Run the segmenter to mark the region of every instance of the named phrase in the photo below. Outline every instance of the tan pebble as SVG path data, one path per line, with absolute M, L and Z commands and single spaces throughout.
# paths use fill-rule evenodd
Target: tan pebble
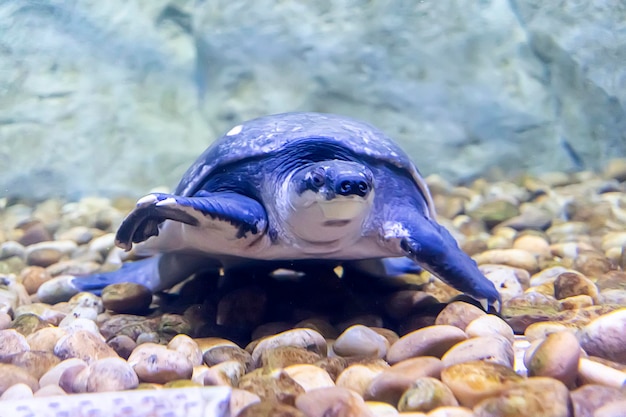
M 564 258 L 575 259 L 578 255 L 578 253 L 583 251 L 590 250 L 594 250 L 594 247 L 587 243 L 583 242 L 562 242 L 560 243 L 554 243 L 550 245 L 550 249 L 553 256 Z
M 101 271 L 101 264 L 94 260 L 71 259 L 73 260 L 63 260 L 47 267 L 46 269 L 49 274 L 54 277 L 65 275 L 78 276 L 83 276 L 96 273 Z M 94 258 L 99 258 L 98 256 L 94 256 Z M 88 254 L 84 256 L 89 256 Z
M 26 254 L 27 252 L 26 263 L 32 266 L 47 267 L 58 262 L 66 256 L 66 254 L 54 248 L 43 247 L 29 250 L 30 247 L 27 247 Z M 47 243 L 46 241 L 41 243 Z M 33 245 L 30 246 L 39 245 L 37 244 Z
M 107 341 L 107 345 L 114 349 L 117 354 L 123 359 L 127 359 L 135 348 L 136 348 L 137 344 L 133 339 L 126 335 L 122 334 L 113 337 Z
M 35 315 L 44 321 L 51 324 L 56 326 L 66 317 L 67 313 L 60 311 L 56 308 L 44 303 L 34 303 L 26 305 L 22 305 L 16 308 L 14 312 L 14 317 L 17 318 L 21 317 L 22 315 L 31 314 Z
M 545 339 L 537 339 L 528 343 L 523 353 L 523 358 L 522 358 L 524 366 L 524 375 L 527 376 L 528 374 L 528 367 L 530 366 L 530 362 L 534 354 L 538 347 L 542 344 Z
M 422 377 L 414 381 L 410 388 L 403 393 L 398 403 L 398 411 L 415 411 L 428 412 L 442 406 L 458 406 L 458 403 L 451 390 L 439 380 L 431 377 Z
M 203 385 L 222 385 L 237 386 L 242 376 L 246 373 L 246 369 L 243 364 L 237 361 L 226 361 L 210 367 L 203 380 Z
M 603 235 L 601 244 L 602 250 L 606 251 L 612 248 L 621 248 L 626 246 L 626 231 L 615 231 L 613 232 L 609 232 Z
M 0 330 L 4 330 L 9 328 L 11 326 L 12 320 L 11 316 L 8 313 L 4 312 L 0 312 Z
M 203 363 L 203 356 L 202 352 L 195 341 L 187 335 L 183 334 L 180 334 L 173 337 L 167 346 L 169 350 L 170 349 L 175 350 L 186 355 L 194 367 Z
M 76 294 L 76 291 L 71 283 L 76 277 L 69 275 L 60 275 L 62 276 L 57 276 L 47 281 L 40 286 L 36 294 L 37 298 L 42 302 L 53 304 L 65 301 L 70 297 Z
M 77 365 L 76 366 L 70 367 L 64 370 L 59 379 L 59 386 L 68 393 L 87 393 L 87 381 L 91 373 L 89 366 Z
M 578 366 L 578 375 L 582 383 L 591 384 L 597 384 L 611 387 L 620 388 L 626 386 L 626 372 L 619 370 L 596 361 L 581 357 Z
M 593 417 L 624 417 L 625 412 L 626 408 L 626 399 L 618 401 L 614 401 L 600 407 L 594 412 Z
M 331 324 L 327 320 L 319 318 L 310 318 L 299 322 L 294 325 L 293 328 L 308 328 L 312 329 L 316 331 L 328 339 L 336 339 L 339 334 L 336 328 Z M 279 331 L 287 330 L 293 326 L 288 327 Z
M 530 279 L 530 286 L 537 286 L 546 283 L 552 283 L 556 280 L 557 276 L 564 272 L 568 272 L 568 269 L 562 266 L 554 266 L 543 270 L 532 275 Z
M 237 417 L 308 417 L 296 408 L 290 405 L 268 401 L 263 401 L 251 404 L 241 410 Z
M 54 354 L 63 360 L 72 357 L 76 357 L 82 359 L 89 364 L 92 361 L 109 357 L 118 357 L 117 353 L 103 341 L 102 337 L 97 336 L 89 331 L 79 330 L 60 338 L 54 348 Z
M 374 416 L 361 397 L 347 389 L 339 387 L 329 387 L 316 389 L 301 395 L 296 398 L 296 407 L 303 412 L 308 417 L 334 417 L 351 416 L 374 417 Z
M 120 358 L 105 358 L 92 362 L 89 366 L 90 373 L 87 379 L 87 384 L 86 388 L 87 392 L 96 392 L 119 391 L 136 388 L 139 383 L 137 375 L 129 364 L 124 360 Z
M 89 246 L 89 252 L 97 252 L 104 256 L 106 256 L 115 246 L 115 233 L 107 233 L 103 235 L 98 237 L 96 237 L 90 241 Z
M 545 339 L 548 335 L 559 332 L 567 331 L 574 332 L 574 330 L 568 327 L 561 323 L 547 321 L 543 322 L 534 323 L 528 326 L 525 331 L 524 334 L 529 341 L 540 339 Z
M 572 296 L 559 300 L 562 310 L 575 310 L 593 306 L 595 304 L 593 298 L 588 295 L 575 295 L 577 296 Z
M 152 292 L 146 287 L 142 285 L 134 283 L 119 283 L 106 286 L 102 291 L 101 297 L 104 308 L 123 314 L 137 314 L 147 311 L 152 301 Z
M 564 272 L 557 277 L 554 283 L 554 291 L 556 299 L 562 299 L 573 296 L 580 295 L 587 295 L 593 298 L 594 301 L 597 302 L 599 293 L 596 285 L 582 274 L 574 272 Z
M 527 366 L 530 376 L 537 376 L 550 377 L 558 380 L 569 387 L 573 387 L 577 376 L 579 361 L 581 354 L 581 348 L 575 335 L 566 331 L 551 334 L 540 344 L 534 352 Z
M 464 332 L 470 337 L 489 336 L 501 336 L 513 343 L 515 338 L 512 328 L 503 320 L 497 316 L 489 314 L 489 315 L 481 316 L 475 319 L 468 324 Z
M 94 294 L 86 292 L 81 292 L 71 297 L 68 303 L 72 309 L 76 307 L 94 308 L 98 313 L 104 312 L 104 309 L 101 298 Z
M 372 362 L 374 363 L 362 364 L 354 364 L 347 367 L 339 374 L 335 381 L 336 386 L 340 387 L 347 388 L 363 396 L 368 387 L 373 379 L 389 367 L 388 365 L 380 362 Z
M 612 304 L 626 307 L 626 289 L 608 289 L 610 290 L 605 290 L 601 292 L 599 296 L 600 304 Z
M 229 408 L 231 416 L 240 416 L 240 412 L 245 408 L 253 404 L 261 402 L 261 399 L 257 395 L 241 389 L 233 388 L 231 391 Z
M 161 340 L 161 338 L 157 332 L 144 332 L 140 334 L 137 337 L 136 341 L 137 345 L 146 344 L 160 344 Z
M 518 237 L 514 240 L 513 245 L 513 249 L 520 249 L 535 255 L 546 258 L 551 257 L 550 244 L 544 237 L 531 234 L 526 234 Z
M 29 372 L 33 376 L 38 379 L 50 369 L 55 366 L 61 361 L 51 351 L 24 351 L 26 352 L 17 353 L 4 358 L 4 362 L 13 364 Z
M 594 412 L 603 406 L 611 403 L 612 402 L 624 400 L 624 393 L 619 389 L 602 385 L 588 384 L 580 387 L 575 390 L 571 391 L 570 395 L 572 404 L 573 414 L 575 417 L 582 416 L 594 416 Z
M 327 350 L 326 340 L 316 331 L 309 329 L 293 329 L 262 340 L 257 344 L 252 353 L 252 360 L 253 364 L 259 364 L 263 352 L 267 350 L 282 346 L 287 346 L 302 347 L 319 354 L 325 357 Z
M 338 355 L 344 357 L 367 357 L 382 358 L 387 354 L 387 350 L 389 346 L 387 339 L 368 327 L 361 325 L 355 325 L 344 330 L 333 344 L 333 352 Z
M 611 261 L 603 253 L 593 250 L 583 250 L 585 251 L 580 251 L 574 260 L 573 268 L 590 278 L 595 279 L 615 268 Z
M 604 315 L 593 320 L 579 331 L 579 338 L 582 348 L 590 355 L 597 356 L 622 363 L 626 363 L 626 307 Z
M 128 363 L 134 370 L 142 382 L 149 382 L 162 384 L 172 380 L 183 379 L 190 379 L 193 371 L 193 365 L 187 356 L 177 351 L 167 349 L 165 346 L 152 343 L 145 343 L 137 346 L 128 358 Z
M 429 326 L 412 332 L 402 337 L 395 343 L 391 346 L 387 355 L 387 360 L 392 364 L 412 357 L 427 356 L 431 356 L 440 357 L 452 347 L 459 342 L 467 339 L 466 333 L 457 326 L 443 324 L 441 325 Z
M 375 417 L 395 417 L 399 415 L 398 411 L 395 407 L 383 402 L 373 401 L 365 401 L 365 404 L 368 409 L 373 415 Z
M 87 368 L 87 363 L 81 359 L 75 358 L 70 358 L 62 361 L 50 369 L 44 374 L 40 377 L 39 382 L 40 386 L 43 387 L 47 385 L 59 385 L 60 378 L 66 369 L 78 366 L 82 368 Z
M 238 361 L 244 365 L 246 369 L 250 369 L 252 361 L 250 353 L 231 343 L 226 345 L 218 345 L 204 351 L 203 360 L 209 367 L 225 361 L 234 360 Z
M 439 377 L 443 366 L 442 361 L 434 357 L 420 357 L 406 360 L 395 364 L 375 377 L 368 387 L 364 395 L 365 400 L 374 400 L 386 402 L 393 405 L 397 404 L 404 391 L 409 388 L 416 379 L 422 377 Z
M 14 385 L 13 385 L 4 391 L 4 392 L 0 397 L 0 401 L 16 400 L 20 400 L 29 399 L 33 398 L 33 391 L 30 386 L 23 383 L 19 383 Z
M 456 406 L 458 407 L 450 406 L 446 406 L 444 407 L 439 407 L 433 410 L 426 415 L 429 417 L 475 417 L 471 409 L 464 407 Z M 409 417 L 410 416 L 401 413 L 401 416 Z
M 436 325 L 448 325 L 455 326 L 463 330 L 471 321 L 480 316 L 487 315 L 484 311 L 477 307 L 468 303 L 462 302 L 452 302 L 445 307 L 438 315 L 435 322 Z
M 536 258 L 533 254 L 523 250 L 517 249 L 491 249 L 474 256 L 475 261 L 480 265 L 485 264 L 495 264 L 506 265 L 527 270 L 528 272 L 533 273 L 538 270 L 538 263 Z
M 45 268 L 36 266 L 31 266 L 22 270 L 18 279 L 24 286 L 28 294 L 35 294 L 40 286 L 45 282 L 52 278 Z
M 622 182 L 626 181 L 626 158 L 611 158 L 606 164 L 602 173 L 605 178 L 611 178 L 616 180 Z
M 55 327 L 47 327 L 38 330 L 35 332 L 30 334 L 26 337 L 27 341 L 30 346 L 31 350 L 40 351 L 48 351 L 52 352 L 55 346 L 59 339 L 67 334 L 66 330 Z
M 27 385 L 33 391 L 35 391 L 39 388 L 39 384 L 37 380 L 25 370 L 17 366 L 9 364 L 0 363 L 0 396 L 10 387 L 16 384 L 23 383 Z
M 294 405 L 296 397 L 304 392 L 304 389 L 285 372 L 280 370 L 270 373 L 265 373 L 262 369 L 258 369 L 243 376 L 239 381 L 238 388 L 246 390 L 259 396 L 264 401 L 272 401 L 279 402 L 290 405 Z
M 442 370 L 441 375 L 442 382 L 450 388 L 461 405 L 468 407 L 472 407 L 482 400 L 489 397 L 496 395 L 502 391 L 507 383 L 516 382 L 524 379 L 517 374 L 509 367 L 495 363 L 484 361 L 474 361 L 453 365 Z
M 443 366 L 448 367 L 454 364 L 478 360 L 482 360 L 500 364 L 507 366 L 512 367 L 514 362 L 514 354 L 512 344 L 506 339 L 501 337 L 487 336 L 482 336 L 469 339 L 461 342 L 451 348 L 442 358 Z
M 626 282 L 626 263 L 622 270 L 613 270 L 606 273 L 601 276 L 597 278 L 596 284 L 601 291 L 605 291 L 611 289 L 626 289 L 626 285 L 623 284 Z M 624 256 L 626 262 L 626 249 L 625 247 Z
M 486 242 L 487 250 L 500 249 L 510 249 L 513 243 L 512 239 L 507 236 L 493 235 L 488 237 Z
M 41 388 L 34 393 L 34 397 L 38 398 L 39 397 L 43 397 L 58 396 L 67 395 L 67 394 L 60 386 L 56 385 L 44 385 L 46 386 L 41 386 Z
M 200 365 L 198 366 L 194 366 L 192 372 L 191 380 L 201 385 L 204 385 L 204 379 L 209 369 L 210 368 L 206 365 Z
M 385 338 L 387 341 L 387 349 L 394 343 L 398 340 L 399 340 L 399 335 L 394 331 L 390 329 L 379 327 L 371 327 L 369 328 Z
M 526 270 L 503 265 L 498 265 L 484 264 L 479 266 L 480 271 L 493 283 L 504 301 L 524 293 L 522 292 L 530 286 L 530 274 Z
M 4 260 L 13 257 L 21 258 L 21 259 L 25 258 L 25 249 L 23 245 L 15 241 L 10 240 L 8 241 L 0 243 L 0 260 Z
M 25 336 L 13 329 L 7 329 L 3 330 L 0 330 L 0 359 L 4 357 L 19 353 L 25 352 L 30 350 L 30 347 Z
M 290 346 L 283 346 L 263 352 L 261 359 L 262 366 L 270 369 L 285 368 L 285 367 L 297 364 L 312 364 L 321 359 L 319 354 L 309 351 L 303 348 Z
M 51 326 L 49 323 L 43 320 L 39 317 L 33 314 L 25 314 L 16 318 L 13 322 L 11 327 L 23 335 L 27 336 L 37 331 L 37 330 Z
M 93 320 L 85 318 L 79 317 L 63 321 L 59 324 L 59 328 L 66 330 L 68 334 L 73 333 L 79 331 L 85 331 L 91 333 L 95 336 L 101 338 L 100 330 L 97 325 Z
M 299 364 L 295 365 L 289 366 L 284 369 L 286 373 L 308 392 L 314 389 L 335 386 L 335 384 L 329 374 L 324 370 L 318 366 L 307 364 Z
M 344 358 L 336 357 L 331 358 L 325 357 L 327 358 L 323 358 L 313 364 L 327 371 L 333 380 L 335 381 L 343 370 L 345 370 L 348 365 L 348 361 Z
M 533 416 L 569 417 L 569 392 L 563 383 L 552 378 L 534 377 L 504 387 L 503 391 L 496 396 L 485 399 L 476 405 L 473 410 L 476 417 L 491 417 L 495 416 L 502 417 Z

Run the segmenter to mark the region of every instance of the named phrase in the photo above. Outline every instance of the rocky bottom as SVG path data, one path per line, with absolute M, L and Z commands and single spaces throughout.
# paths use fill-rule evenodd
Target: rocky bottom
M 51 283 L 98 271 L 110 270 L 133 257 L 113 248 L 113 231 L 134 202 L 124 199 L 85 198 L 74 203 L 53 199 L 38 203 L 0 199 L 0 416 L 146 415 L 285 416 L 598 416 L 626 416 L 626 160 L 613 160 L 602 173 L 552 173 L 506 181 L 477 180 L 467 186 L 454 186 L 435 176 L 427 178 L 441 219 L 500 292 L 503 302 L 501 314 L 489 314 L 426 272 L 383 281 L 338 268 L 309 268 L 304 275 L 293 271 L 248 271 L 225 277 L 217 271 L 192 278 L 166 293 L 152 295 L 144 288 L 130 283 L 108 286 L 100 296 L 82 292 L 63 302 Z

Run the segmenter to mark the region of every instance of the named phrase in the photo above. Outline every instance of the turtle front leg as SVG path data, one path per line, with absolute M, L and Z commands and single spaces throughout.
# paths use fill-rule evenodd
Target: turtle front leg
M 499 311 L 501 302 L 500 296 L 493 283 L 486 278 L 479 270 L 475 261 L 462 251 L 453 237 L 445 228 L 434 221 L 423 216 L 416 215 L 411 217 L 410 221 L 396 222 L 387 222 L 384 226 L 384 239 L 390 244 L 394 245 L 401 255 L 408 257 L 433 274 L 454 288 L 465 293 L 481 302 L 485 307 L 492 306 Z
M 124 220 L 118 230 L 116 237 L 116 245 L 126 250 L 130 250 L 133 243 L 139 243 L 159 234 L 159 227 L 164 221 L 169 220 L 195 226 L 218 229 L 220 224 L 228 223 L 236 229 L 234 238 L 243 238 L 248 233 L 254 234 L 263 233 L 267 225 L 267 215 L 262 205 L 254 199 L 231 192 L 220 192 L 212 193 L 201 191 L 191 197 L 186 197 L 161 193 L 150 194 L 140 199 L 135 208 Z

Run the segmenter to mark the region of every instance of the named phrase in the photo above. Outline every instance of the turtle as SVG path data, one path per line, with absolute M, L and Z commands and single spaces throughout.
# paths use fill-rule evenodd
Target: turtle
M 500 296 L 493 283 L 482 274 L 473 260 L 463 252 L 450 232 L 437 221 L 433 201 L 425 180 L 407 154 L 383 132 L 368 123 L 339 115 L 309 112 L 292 112 L 261 117 L 235 126 L 209 146 L 186 172 L 172 194 L 155 192 L 140 199 L 118 228 L 115 240 L 117 246 L 148 258 L 125 263 L 120 270 L 71 279 L 66 290 L 72 293 L 83 291 L 97 292 L 109 284 L 129 281 L 144 285 L 154 292 L 169 288 L 203 268 L 220 267 L 226 271 L 265 264 L 293 266 L 300 261 L 342 265 L 389 277 L 423 268 L 453 287 L 487 306 L 499 306 Z

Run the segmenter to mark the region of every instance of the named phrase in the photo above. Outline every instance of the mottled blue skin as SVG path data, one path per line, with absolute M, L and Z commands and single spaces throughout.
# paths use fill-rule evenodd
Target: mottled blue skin
M 167 219 L 194 226 L 206 218 L 216 222 L 226 222 L 237 228 L 236 239 L 254 236 L 268 236 L 272 242 L 279 242 L 285 233 L 285 226 L 277 222 L 270 209 L 275 195 L 263 191 L 287 178 L 295 170 L 316 162 L 330 160 L 350 161 L 364 165 L 374 175 L 376 194 L 370 214 L 363 224 L 364 245 L 375 245 L 378 241 L 383 248 L 378 256 L 383 273 L 390 276 L 415 271 L 417 264 L 427 269 L 454 287 L 478 299 L 485 299 L 491 304 L 499 303 L 499 296 L 493 284 L 480 273 L 474 261 L 461 251 L 451 234 L 436 222 L 431 198 L 424 181 L 406 154 L 384 134 L 370 125 L 339 116 L 313 113 L 292 113 L 256 119 L 233 129 L 209 147 L 187 171 L 173 194 L 153 194 L 148 201 L 141 202 L 122 224 L 117 235 L 117 244 L 127 249 L 159 234 L 160 226 Z M 166 288 L 199 269 L 211 258 L 224 266 L 252 265 L 261 261 L 239 255 L 234 261 L 224 253 L 182 254 L 165 250 L 162 254 L 146 260 L 127 264 L 119 271 L 74 279 L 74 289 L 97 291 L 107 284 L 130 280 L 141 283 L 154 290 Z M 340 264 L 366 258 L 348 250 L 336 256 L 320 256 L 320 261 Z M 268 254 L 272 262 L 292 264 L 294 260 L 316 260 L 310 256 L 298 254 L 283 255 L 269 250 Z M 389 222 L 398 225 L 399 232 L 388 228 Z M 205 216 L 198 220 L 197 211 Z

